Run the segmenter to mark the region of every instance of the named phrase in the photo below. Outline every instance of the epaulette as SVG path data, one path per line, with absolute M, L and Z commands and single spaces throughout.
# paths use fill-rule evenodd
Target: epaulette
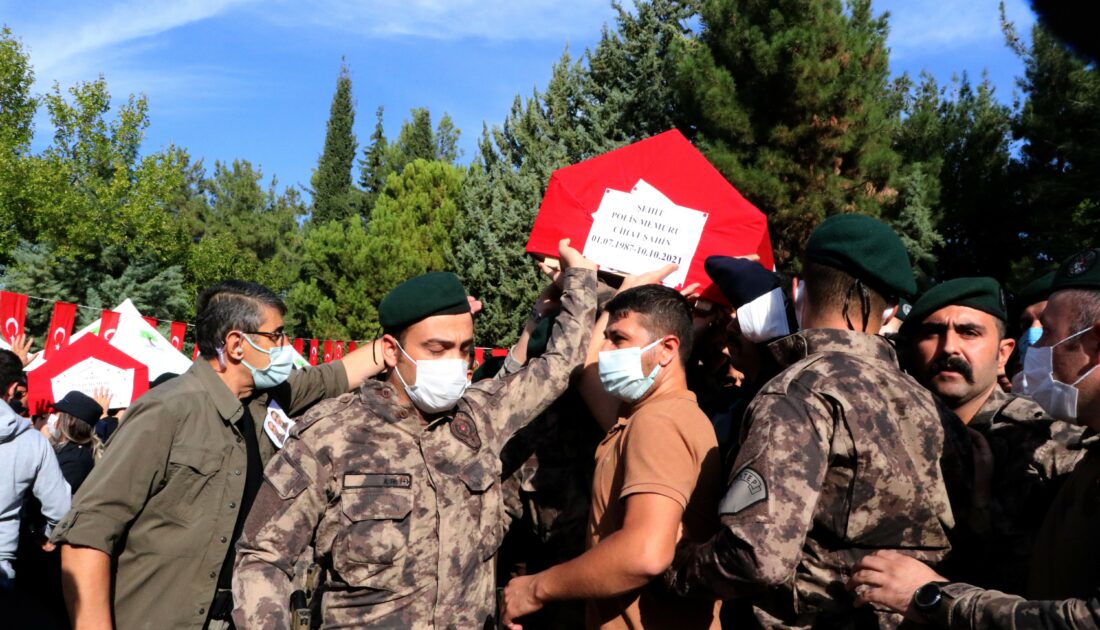
M 290 435 L 299 435 L 320 421 L 341 411 L 358 398 L 357 392 L 348 392 L 334 398 L 325 399 L 313 407 L 305 414 L 297 419 L 295 424 Z

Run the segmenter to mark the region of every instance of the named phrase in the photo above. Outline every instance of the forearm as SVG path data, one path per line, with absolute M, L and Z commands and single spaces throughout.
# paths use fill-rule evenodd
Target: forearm
M 651 543 L 644 534 L 632 534 L 620 529 L 580 556 L 570 561 L 553 567 L 534 576 L 534 589 L 537 597 L 544 602 L 563 600 L 609 598 L 635 590 L 647 584 L 664 570 L 659 564 L 647 561 L 648 554 L 643 551 L 644 546 Z M 672 551 L 670 546 L 666 565 L 671 562 Z
M 385 366 L 382 356 L 381 340 L 373 340 L 359 347 L 354 351 L 344 356 L 341 360 L 347 375 L 348 387 L 353 390 L 361 385 L 366 379 L 371 378 L 382 372 Z
M 1056 601 L 1029 601 L 1017 596 L 959 583 L 944 586 L 945 600 L 930 620 L 942 627 L 963 630 L 993 630 L 1000 629 L 1011 630 L 1027 627 L 1076 629 L 1100 627 L 1100 599 L 1095 597 L 1088 599 L 1071 599 Z
M 110 555 L 94 548 L 63 545 L 61 553 L 62 567 L 62 586 L 65 602 L 74 630 L 99 630 L 112 628 L 110 596 L 111 590 Z
M 581 395 L 595 420 L 602 430 L 607 431 L 617 422 L 621 402 L 605 390 L 600 379 L 598 371 L 598 357 L 604 341 L 604 335 L 610 316 L 604 311 L 598 317 L 592 331 L 583 369 L 578 385 Z

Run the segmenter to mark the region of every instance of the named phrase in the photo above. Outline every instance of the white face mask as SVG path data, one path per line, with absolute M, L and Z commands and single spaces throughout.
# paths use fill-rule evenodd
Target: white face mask
M 46 427 L 48 432 L 53 439 L 56 440 L 60 438 L 59 417 L 57 413 L 53 413 L 48 416 L 46 423 Z
M 652 386 L 661 369 L 661 365 L 657 364 L 648 375 L 644 374 L 642 366 L 642 354 L 657 346 L 663 339 L 663 337 L 644 347 L 633 347 L 602 351 L 598 354 L 598 371 L 601 382 L 607 392 L 629 403 L 635 402 L 644 396 Z
M 468 363 L 461 359 L 428 359 L 414 360 L 398 343 L 398 348 L 417 368 L 416 384 L 411 386 L 404 380 L 399 370 L 395 370 L 404 387 L 407 394 L 415 406 L 425 413 L 433 414 L 448 410 L 454 407 L 469 385 L 467 378 Z
M 1069 384 L 1058 381 L 1053 374 L 1053 348 L 1089 331 L 1091 327 L 1067 337 L 1050 346 L 1037 347 L 1033 346 L 1029 348 L 1024 358 L 1024 371 L 1023 388 L 1025 395 L 1030 397 L 1055 419 L 1073 422 L 1077 422 L 1077 410 L 1078 390 L 1076 386 L 1091 374 L 1099 366 L 1094 366 L 1073 383 Z

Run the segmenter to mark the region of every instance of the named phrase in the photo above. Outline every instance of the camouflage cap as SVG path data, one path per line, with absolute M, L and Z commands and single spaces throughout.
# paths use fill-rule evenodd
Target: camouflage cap
M 390 291 L 381 302 L 378 309 L 380 324 L 387 332 L 401 330 L 429 316 L 472 312 L 465 289 L 456 275 L 449 272 L 431 272 L 407 280 Z
M 875 290 L 888 297 L 903 297 L 913 295 L 917 289 L 908 255 L 903 243 L 894 230 L 881 221 L 868 216 L 855 214 L 842 214 L 829 217 L 819 225 L 810 236 L 806 244 L 806 257 L 808 261 L 839 269 L 862 281 Z
M 1008 316 L 1004 292 L 996 280 L 989 277 L 964 277 L 946 281 L 929 289 L 917 300 L 907 318 L 904 328 L 909 329 L 920 324 L 936 311 L 949 306 L 962 306 L 972 308 L 989 314 L 1002 321 L 1006 321 Z
M 1100 290 L 1100 249 L 1087 249 L 1071 256 L 1064 262 L 1056 272 L 1052 282 L 1051 293 L 1065 289 L 1077 289 Z

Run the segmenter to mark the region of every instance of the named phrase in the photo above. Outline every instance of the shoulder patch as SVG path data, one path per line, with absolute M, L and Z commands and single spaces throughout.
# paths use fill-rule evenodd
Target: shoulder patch
M 479 449 L 481 445 L 481 441 L 476 428 L 470 419 L 462 416 L 453 418 L 448 424 L 451 432 L 454 437 L 464 444 L 475 450 Z
M 750 467 L 745 467 L 737 475 L 719 505 L 719 515 L 735 514 L 767 498 L 768 492 L 766 483 L 762 476 Z

